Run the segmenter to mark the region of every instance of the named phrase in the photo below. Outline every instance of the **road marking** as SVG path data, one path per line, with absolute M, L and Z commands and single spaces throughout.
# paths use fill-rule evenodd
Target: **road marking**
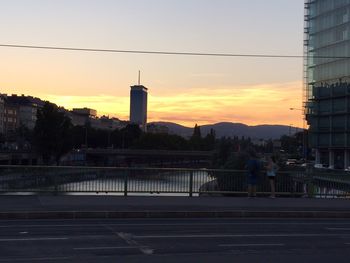
M 100 250 L 117 249 L 137 249 L 140 247 L 134 246 L 121 246 L 117 247 L 87 247 L 75 248 L 72 249 L 76 250 Z
M 131 234 L 127 233 L 126 233 L 118 232 L 120 233 L 115 233 L 128 244 L 135 247 L 139 247 L 138 248 L 142 253 L 146 255 L 150 255 L 154 253 L 154 250 L 144 246 L 141 246 L 137 241 L 133 240 L 133 236 Z
M 47 262 L 49 260 L 66 260 L 74 258 L 72 257 L 42 257 L 38 258 L 6 258 L 2 258 L 1 257 L 0 262 L 10 262 L 27 261 L 31 261 L 29 262 L 38 261 L 43 261 Z
M 277 244 L 221 244 L 217 246 L 222 247 L 251 247 L 268 246 L 285 246 L 285 244 L 279 243 Z
M 337 237 L 340 235 L 338 234 L 209 234 L 207 235 L 138 235 L 132 236 L 136 239 L 148 239 L 167 238 L 215 238 L 236 237 Z M 341 234 L 341 236 L 350 236 L 350 234 Z
M 81 225 L 73 224 L 67 224 L 45 225 L 6 225 L 0 226 L 0 228 L 10 228 L 31 227 L 35 228 L 35 227 L 39 228 L 52 227 L 95 227 L 116 226 L 141 226 L 139 227 L 148 226 L 209 226 L 214 225 L 212 226 L 225 225 L 350 225 L 350 223 L 327 223 L 317 222 L 309 223 L 287 222 L 283 223 L 279 222 L 272 222 L 242 223 L 222 223 L 218 222 L 212 223 L 200 223 L 194 222 L 192 223 L 141 223 L 143 224 L 136 223 L 132 223 L 110 224 L 79 224 Z
M 325 228 L 326 230 L 335 231 L 350 231 L 350 228 Z
M 0 239 L 0 242 L 4 242 L 19 241 L 42 241 L 59 240 L 66 240 L 70 239 L 66 237 L 63 237 L 59 238 L 12 238 L 4 239 Z

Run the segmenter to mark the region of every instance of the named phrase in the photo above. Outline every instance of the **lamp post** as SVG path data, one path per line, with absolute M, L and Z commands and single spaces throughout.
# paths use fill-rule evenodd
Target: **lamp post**
M 306 136 L 305 131 L 306 133 L 305 126 L 305 120 L 303 116 L 303 134 L 302 138 L 303 137 L 302 141 L 303 139 L 303 147 L 302 145 L 303 151 L 303 156 L 306 163 L 307 157 L 307 149 L 306 140 Z M 292 111 L 301 111 L 302 115 L 303 115 L 304 111 L 303 109 L 295 108 L 288 108 Z

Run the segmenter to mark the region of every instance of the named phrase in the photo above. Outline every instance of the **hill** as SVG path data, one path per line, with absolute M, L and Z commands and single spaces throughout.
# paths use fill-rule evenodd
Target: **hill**
M 283 135 L 287 135 L 292 134 L 296 132 L 301 131 L 301 129 L 284 125 L 264 125 L 250 126 L 240 123 L 223 122 L 215 124 L 201 126 L 201 131 L 203 136 L 209 133 L 211 129 L 215 130 L 217 138 L 224 137 L 242 136 L 249 137 L 253 139 L 279 139 Z M 157 125 L 162 125 L 168 127 L 170 133 L 180 135 L 184 137 L 188 137 L 192 135 L 193 131 L 193 128 L 188 127 L 180 125 L 175 123 L 169 122 L 152 122 Z

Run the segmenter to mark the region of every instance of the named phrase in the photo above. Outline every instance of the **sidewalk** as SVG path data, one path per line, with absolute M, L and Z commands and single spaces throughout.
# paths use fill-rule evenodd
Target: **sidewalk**
M 236 197 L 195 197 L 191 198 L 187 197 L 153 197 L 131 196 L 127 197 L 117 196 L 99 196 L 37 195 L 32 196 L 0 195 L 0 219 L 63 219 L 86 218 L 190 218 L 197 217 L 220 218 L 224 217 L 239 218 L 251 217 L 260 218 L 350 218 L 350 200 L 342 199 L 319 199 L 297 198 L 279 198 L 273 199 L 260 197 L 252 199 Z

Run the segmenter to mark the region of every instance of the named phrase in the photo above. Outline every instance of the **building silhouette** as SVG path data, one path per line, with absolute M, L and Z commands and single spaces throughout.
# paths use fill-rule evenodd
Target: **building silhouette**
M 304 104 L 305 114 L 309 127 L 309 138 L 310 146 L 314 149 L 316 158 L 316 163 L 326 165 L 331 168 L 343 169 L 350 167 L 350 0 L 305 0 L 305 37 L 304 41 L 305 49 L 305 69 Z
M 9 95 L 5 94 L 1 94 L 0 104 L 4 104 L 0 106 L 0 118 L 3 118 L 0 121 L 0 126 L 2 123 L 2 128 L 0 127 L 0 132 L 6 135 L 8 135 L 16 131 L 19 127 L 24 127 L 30 130 L 33 130 L 35 126 L 37 118 L 37 110 L 41 108 L 45 102 L 38 98 L 23 95 L 19 96 L 15 94 Z
M 3 134 L 4 132 L 4 120 L 5 104 L 4 100 L 0 95 L 0 134 Z
M 83 126 L 91 123 L 91 120 L 97 118 L 97 111 L 93 109 L 88 108 L 84 107 L 86 108 L 73 108 L 69 115 L 69 116 L 71 119 L 73 125 L 76 126 Z
M 139 84 L 137 85 L 131 86 L 130 95 L 130 123 L 139 125 L 142 130 L 146 132 L 147 126 L 147 93 L 148 89 L 144 86 Z

